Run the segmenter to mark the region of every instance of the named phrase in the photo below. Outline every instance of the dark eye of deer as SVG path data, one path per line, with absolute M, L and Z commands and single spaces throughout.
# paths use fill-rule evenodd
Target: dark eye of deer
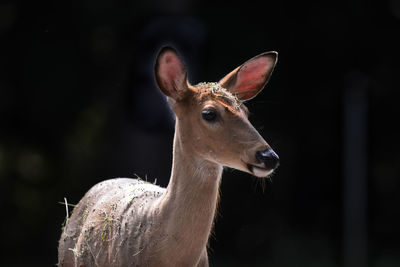
M 202 118 L 207 121 L 210 122 L 214 122 L 216 120 L 217 116 L 217 112 L 215 110 L 211 109 L 206 109 L 202 111 Z

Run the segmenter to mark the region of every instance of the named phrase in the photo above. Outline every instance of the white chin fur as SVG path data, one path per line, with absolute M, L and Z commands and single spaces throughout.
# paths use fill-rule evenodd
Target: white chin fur
M 254 175 L 258 177 L 266 177 L 272 173 L 274 171 L 272 170 L 268 170 L 261 168 L 259 168 L 255 166 L 253 166 L 252 170 Z

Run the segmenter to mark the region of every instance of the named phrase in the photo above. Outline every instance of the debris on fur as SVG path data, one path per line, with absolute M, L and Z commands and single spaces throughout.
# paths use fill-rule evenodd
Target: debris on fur
M 201 90 L 206 90 L 214 95 L 218 97 L 221 97 L 227 99 L 231 102 L 232 102 L 233 106 L 237 109 L 242 105 L 242 101 L 240 101 L 236 95 L 234 95 L 226 89 L 220 86 L 220 84 L 215 82 L 201 82 L 194 86 L 197 88 Z

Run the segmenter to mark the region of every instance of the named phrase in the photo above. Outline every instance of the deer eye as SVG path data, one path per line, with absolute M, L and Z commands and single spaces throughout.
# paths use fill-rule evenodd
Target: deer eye
M 206 121 L 210 122 L 214 122 L 216 120 L 217 116 L 217 112 L 213 109 L 206 109 L 202 111 L 202 118 Z

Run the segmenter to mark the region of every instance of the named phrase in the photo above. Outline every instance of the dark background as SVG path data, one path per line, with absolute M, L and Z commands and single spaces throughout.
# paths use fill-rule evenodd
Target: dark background
M 75 205 L 86 191 L 97 182 L 111 177 L 131 177 L 135 174 L 164 186 L 168 183 L 172 155 L 173 120 L 165 102 L 155 85 L 152 70 L 155 55 L 163 44 L 173 44 L 180 52 L 188 65 L 190 82 L 216 81 L 246 60 L 264 51 L 275 50 L 279 52 L 279 62 L 270 82 L 262 93 L 247 105 L 252 113 L 250 119 L 281 157 L 281 166 L 270 182 L 263 183 L 247 174 L 229 170 L 225 172 L 221 188 L 221 200 L 213 236 L 210 242 L 210 266 L 400 266 L 400 174 L 399 114 L 400 42 L 400 2 L 395 0 L 369 1 L 274 1 L 252 2 L 159 1 L 155 0 L 141 1 L 84 0 L 74 4 L 67 1 L 1 1 L 0 6 L 0 201 L 1 205 L 0 236 L 1 266 L 53 266 L 57 261 L 57 245 L 65 215 L 65 207 L 60 203 L 65 197 Z

